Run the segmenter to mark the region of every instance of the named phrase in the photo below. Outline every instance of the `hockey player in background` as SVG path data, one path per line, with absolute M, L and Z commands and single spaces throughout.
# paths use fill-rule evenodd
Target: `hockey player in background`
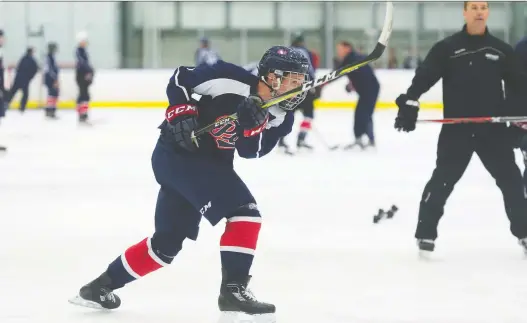
M 488 2 L 465 2 L 463 13 L 466 23 L 460 31 L 440 41 L 433 46 L 422 63 L 417 69 L 411 84 L 406 93 L 402 94 L 395 100 L 399 109 L 395 124 L 396 129 L 408 132 L 415 130 L 419 107 L 418 99 L 442 78 L 444 108 L 443 113 L 445 118 L 469 117 L 526 116 L 525 102 L 526 76 L 512 47 L 490 34 L 486 25 L 489 12 Z M 514 144 L 517 140 L 518 127 L 508 127 L 504 124 L 444 124 L 438 138 L 436 167 L 422 194 L 415 237 L 420 251 L 429 252 L 434 251 L 438 224 L 443 214 L 445 205 L 455 186 L 465 171 L 475 151 L 478 155 L 484 166 L 494 179 L 502 193 L 511 232 L 518 240 L 527 255 L 527 201 L 524 196 L 521 173 L 515 161 Z M 501 82 L 505 82 L 505 98 Z
M 210 47 L 210 42 L 208 38 L 204 37 L 200 39 L 200 47 L 196 50 L 195 57 L 195 65 L 198 66 L 202 64 L 212 65 L 216 63 L 217 61 L 221 59 L 217 51 L 216 51 Z
M 305 95 L 297 95 L 267 109 L 262 109 L 262 102 L 302 85 L 308 78 L 309 64 L 303 55 L 297 51 L 286 47 L 275 46 L 266 51 L 260 61 L 258 77 L 240 67 L 220 60 L 212 66 L 205 64 L 195 67 L 178 67 L 170 78 L 166 89 L 169 105 L 165 113 L 165 119 L 160 126 L 161 133 L 152 156 L 152 164 L 155 177 L 160 186 L 155 213 L 155 231 L 153 235 L 128 248 L 124 253 L 116 258 L 100 276 L 80 289 L 79 296 L 69 301 L 75 304 L 91 307 L 113 309 L 119 307 L 121 301 L 113 291 L 171 263 L 180 251 L 184 239 L 196 240 L 202 215 L 214 226 L 226 218 L 225 230 L 220 241 L 222 276 L 218 304 L 220 311 L 241 312 L 252 314 L 273 314 L 276 306 L 258 301 L 247 287 L 262 220 L 256 201 L 247 187 L 233 169 L 233 161 L 235 149 L 242 158 L 261 158 L 274 148 L 280 138 L 291 132 L 294 120 L 294 108 L 304 99 Z M 211 123 L 236 112 L 239 120 L 222 124 L 197 140 L 193 140 L 193 134 L 198 128 Z M 198 102 L 193 99 L 193 94 L 202 95 Z
M 344 147 L 344 149 L 350 149 L 357 147 L 364 149 L 369 146 L 374 147 L 375 143 L 373 120 L 373 115 L 380 89 L 380 85 L 372 67 L 368 64 L 359 69 L 347 74 L 349 82 L 344 89 L 349 93 L 355 90 L 359 97 L 355 110 L 354 121 L 354 130 L 355 142 Z M 336 46 L 337 60 L 339 64 L 336 68 L 352 64 L 365 58 L 365 56 L 354 50 L 352 44 L 346 41 L 340 41 Z M 365 134 L 368 138 L 368 142 L 364 143 L 362 139 Z
M 76 111 L 77 109 L 79 123 L 84 124 L 88 124 L 88 115 L 90 98 L 89 89 L 93 81 L 94 75 L 94 70 L 90 62 L 86 48 L 88 45 L 88 36 L 86 32 L 79 32 L 77 35 L 78 46 L 75 53 L 76 61 L 76 81 L 79 92 L 77 99 L 77 104 Z
M 59 67 L 56 61 L 55 56 L 58 50 L 58 45 L 52 42 L 48 44 L 48 51 L 44 68 L 44 83 L 47 89 L 48 94 L 47 97 L 47 103 L 45 109 L 45 117 L 52 119 L 56 119 L 56 115 L 57 103 L 59 95 Z
M 6 101 L 7 101 L 8 106 L 16 94 L 20 89 L 22 92 L 22 97 L 20 103 L 19 111 L 22 113 L 25 112 L 28 100 L 29 94 L 29 87 L 30 83 L 35 76 L 38 71 L 38 65 L 34 57 L 34 49 L 31 47 L 26 50 L 26 52 L 17 65 L 16 70 L 16 75 L 13 84 L 8 92 Z
M 301 110 L 304 118 L 300 124 L 300 128 L 297 136 L 297 140 L 296 144 L 298 150 L 303 148 L 311 150 L 312 146 L 306 143 L 306 138 L 309 131 L 311 130 L 314 117 L 314 102 L 320 95 L 320 86 L 307 92 L 306 97 L 298 107 L 298 110 Z M 314 57 L 313 52 L 306 48 L 304 35 L 300 32 L 297 32 L 293 34 L 291 46 L 294 49 L 302 53 L 309 63 L 309 73 L 310 79 L 315 79 L 315 66 L 313 65 Z M 281 138 L 278 145 L 283 148 L 287 154 L 292 154 L 284 138 Z
M 4 33 L 2 29 L 0 29 L 0 122 L 5 115 L 6 106 L 5 101 L 5 93 L 4 74 L 5 72 L 3 62 L 3 51 L 4 37 Z M 0 151 L 5 151 L 8 149 L 4 146 L 0 145 Z

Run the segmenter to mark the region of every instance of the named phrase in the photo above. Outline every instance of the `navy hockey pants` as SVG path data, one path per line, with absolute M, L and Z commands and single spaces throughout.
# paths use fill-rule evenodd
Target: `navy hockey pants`
M 378 95 L 378 91 L 368 95 L 361 95 L 358 100 L 355 112 L 354 121 L 354 134 L 357 139 L 361 137 L 365 134 L 367 135 L 370 141 L 374 142 L 373 123 L 373 114 L 377 100 Z
M 47 89 L 48 95 L 48 97 L 52 97 L 55 98 L 59 97 L 59 89 L 53 86 L 55 85 L 51 82 L 46 82 L 45 84 Z
M 510 229 L 513 235 L 518 238 L 527 238 L 527 201 L 524 196 L 521 172 L 515 161 L 514 151 L 510 143 L 510 138 L 505 127 L 501 125 L 476 125 L 472 128 L 467 128 L 467 125 L 443 125 L 438 139 L 436 167 L 431 178 L 425 187 L 420 204 L 419 219 L 415 235 L 419 239 L 436 239 L 438 235 L 437 228 L 444 211 L 444 207 L 456 184 L 461 178 L 470 162 L 474 152 L 478 155 L 483 165 L 494 179 L 502 194 L 506 213 L 510 222 Z
M 181 234 L 195 241 L 198 235 L 200 221 L 203 216 L 214 226 L 224 218 L 228 218 L 239 208 L 250 203 L 256 203 L 254 198 L 244 183 L 229 164 L 223 164 L 209 157 L 190 154 L 178 153 L 171 147 L 159 139 L 152 156 L 152 166 L 156 180 L 161 186 L 158 197 L 155 214 L 155 230 L 157 235 L 164 232 L 166 237 L 172 233 L 175 237 Z
M 9 104 L 12 100 L 16 93 L 20 90 L 22 90 L 22 96 L 19 109 L 22 111 L 25 111 L 27 105 L 29 94 L 29 84 L 28 82 L 24 82 L 16 81 L 16 78 L 15 81 L 12 87 L 9 92 L 7 100 L 7 104 Z

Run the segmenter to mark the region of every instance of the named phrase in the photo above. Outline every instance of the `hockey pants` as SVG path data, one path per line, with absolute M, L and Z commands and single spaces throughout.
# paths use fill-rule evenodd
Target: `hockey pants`
M 431 178 L 425 187 L 420 204 L 419 217 L 415 237 L 419 239 L 436 239 L 438 235 L 437 231 L 438 223 L 444 212 L 444 207 L 456 184 L 462 176 L 466 169 L 474 152 L 478 155 L 484 166 L 494 179 L 503 196 L 506 213 L 510 222 L 510 229 L 513 235 L 518 238 L 527 237 L 527 200 L 525 199 L 521 172 L 515 161 L 514 151 L 510 143 L 504 125 L 478 125 L 472 128 L 467 128 L 467 125 L 443 125 L 438 141 L 436 166 Z

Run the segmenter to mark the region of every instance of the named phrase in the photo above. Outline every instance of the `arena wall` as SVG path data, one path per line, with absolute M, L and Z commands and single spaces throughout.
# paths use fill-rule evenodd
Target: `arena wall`
M 165 91 L 168 80 L 173 75 L 173 70 L 157 69 L 153 70 L 139 69 L 108 69 L 96 71 L 94 83 L 91 88 L 91 94 L 92 100 L 91 107 L 96 108 L 165 108 L 167 104 Z M 395 108 L 394 100 L 400 93 L 404 93 L 411 83 L 414 74 L 414 70 L 384 70 L 380 69 L 375 71 L 381 85 L 381 89 L 377 108 Z M 318 109 L 347 109 L 355 107 L 357 97 L 356 93 L 347 93 L 344 88 L 348 80 L 344 77 L 324 86 L 320 100 L 315 104 Z M 60 71 L 60 87 L 61 93 L 60 97 L 59 108 L 74 108 L 77 92 L 75 81 L 74 70 L 68 69 Z M 30 97 L 29 108 L 38 108 L 46 102 L 46 91 L 41 82 L 42 78 L 39 74 L 33 81 L 30 87 Z M 420 98 L 421 107 L 426 109 L 441 108 L 442 94 L 440 81 Z M 12 102 L 12 107 L 17 107 L 20 92 Z M 6 79 L 8 87 L 14 76 L 10 72 Z M 319 75 L 327 74 L 330 70 L 318 70 Z

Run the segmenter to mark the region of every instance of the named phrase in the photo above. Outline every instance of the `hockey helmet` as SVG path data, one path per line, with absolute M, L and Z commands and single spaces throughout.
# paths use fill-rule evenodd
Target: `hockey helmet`
M 309 81 L 309 63 L 307 59 L 302 53 L 295 49 L 283 46 L 274 46 L 266 51 L 258 64 L 258 76 L 271 88 L 272 92 L 275 97 L 280 95 L 299 86 L 298 81 L 300 78 L 302 83 Z M 279 107 L 285 110 L 292 110 L 305 99 L 307 93 L 303 92 L 293 97 L 279 103 Z M 268 77 L 272 72 L 275 76 L 270 85 Z
M 48 53 L 53 54 L 57 52 L 58 48 L 58 47 L 57 43 L 53 42 L 49 42 L 51 43 L 48 43 Z

